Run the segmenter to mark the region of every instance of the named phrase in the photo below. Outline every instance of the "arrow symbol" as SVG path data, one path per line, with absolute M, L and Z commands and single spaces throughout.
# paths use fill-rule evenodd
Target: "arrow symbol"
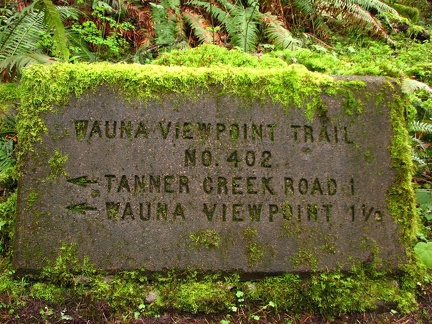
M 67 179 L 66 181 L 71 183 L 77 185 L 85 187 L 88 185 L 86 184 L 93 184 L 98 183 L 97 180 L 94 180 L 88 179 L 88 176 L 79 176 L 81 177 Z
M 86 213 L 86 211 L 97 211 L 97 207 L 93 207 L 86 203 L 79 203 L 77 204 L 72 204 L 68 206 L 66 206 L 66 209 L 75 212 L 85 215 Z

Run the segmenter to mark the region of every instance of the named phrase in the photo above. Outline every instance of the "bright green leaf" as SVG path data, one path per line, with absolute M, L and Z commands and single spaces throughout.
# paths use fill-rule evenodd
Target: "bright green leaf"
M 432 242 L 424 243 L 426 242 L 418 242 L 414 248 L 414 250 L 417 255 L 422 263 L 428 268 L 432 268 Z

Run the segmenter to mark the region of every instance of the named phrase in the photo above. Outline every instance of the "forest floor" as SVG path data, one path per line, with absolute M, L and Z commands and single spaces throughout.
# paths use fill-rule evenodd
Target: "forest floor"
M 178 324 L 195 323 L 219 323 L 223 324 L 234 323 L 288 323 L 292 324 L 351 323 L 396 323 L 400 324 L 423 323 L 432 323 L 432 286 L 426 286 L 418 297 L 419 309 L 411 314 L 400 314 L 387 307 L 380 307 L 372 312 L 349 314 L 330 319 L 320 315 L 306 314 L 293 315 L 288 313 L 265 310 L 252 310 L 246 311 L 240 308 L 236 313 L 211 315 L 182 313 L 163 314 L 157 317 L 139 317 L 133 320 L 121 318 L 113 313 L 108 304 L 100 301 L 96 302 L 88 300 L 84 297 L 77 299 L 72 298 L 68 301 L 60 304 L 62 305 L 49 304 L 45 301 L 30 298 L 24 301 L 22 306 L 12 310 L 4 306 L 9 301 L 7 296 L 0 296 L 0 323 L 84 323 L 124 323 L 165 324 L 174 323 Z

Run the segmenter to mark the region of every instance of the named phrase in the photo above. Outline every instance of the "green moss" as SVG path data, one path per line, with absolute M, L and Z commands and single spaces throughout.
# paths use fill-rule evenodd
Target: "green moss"
M 131 100 L 142 100 L 157 99 L 166 92 L 173 92 L 194 98 L 198 96 L 197 88 L 205 91 L 219 89 L 219 95 L 231 95 L 246 99 L 250 102 L 261 102 L 267 98 L 271 98 L 273 102 L 281 104 L 287 113 L 294 108 L 304 108 L 306 117 L 311 118 L 315 112 L 325 109 L 321 97 L 322 87 L 330 87 L 335 83 L 332 77 L 308 71 L 305 67 L 298 65 L 277 69 L 265 69 L 233 68 L 225 66 L 214 68 L 201 68 L 167 67 L 150 65 L 145 67 L 137 65 L 81 64 L 56 64 L 49 66 L 33 66 L 26 70 L 21 83 L 22 91 L 22 106 L 20 110 L 17 127 L 20 135 L 22 152 L 33 150 L 33 143 L 40 141 L 43 134 L 47 133 L 47 128 L 41 116 L 47 112 L 54 111 L 60 106 L 65 105 L 73 95 L 79 96 L 88 91 L 95 91 L 100 85 L 111 85 L 117 89 L 127 98 Z M 55 83 L 50 81 L 55 78 Z
M 292 263 L 295 268 L 300 268 L 304 265 L 306 266 L 308 270 L 315 271 L 316 271 L 317 268 L 319 264 L 316 253 L 315 252 L 313 247 L 309 244 L 304 244 L 307 245 L 304 247 L 300 247 L 296 253 L 294 254 L 289 258 L 291 263 Z
M 176 297 L 173 304 L 177 309 L 184 311 L 195 313 L 201 312 L 209 314 L 209 313 L 222 312 L 227 310 L 232 305 L 234 305 L 234 299 L 227 286 L 221 285 L 216 282 L 188 281 L 179 285 L 176 290 Z
M 365 150 L 364 156 L 367 164 L 371 164 L 376 158 L 376 157 L 371 151 L 367 150 L 366 152 Z
M 266 250 L 260 242 L 256 238 L 258 233 L 257 229 L 252 228 L 248 227 L 244 229 L 243 234 L 244 239 L 246 242 L 245 250 L 249 266 L 252 267 L 256 266 L 258 263 L 262 262 L 265 256 Z
M 211 229 L 206 229 L 208 230 L 200 230 L 196 232 L 190 234 L 189 237 L 192 242 L 192 247 L 198 249 L 202 247 L 209 249 L 213 247 L 219 247 L 221 239 L 219 235 L 216 231 Z
M 334 96 L 343 95 L 345 112 L 349 115 L 361 114 L 361 105 L 354 93 L 365 89 L 361 81 L 336 81 L 331 77 L 311 72 L 301 65 L 283 66 L 279 69 L 267 69 L 235 68 L 224 66 L 202 68 L 120 65 L 55 64 L 49 67 L 33 66 L 25 71 L 22 81 L 23 98 L 19 121 L 19 128 L 22 151 L 32 150 L 35 142 L 41 141 L 47 129 L 41 116 L 66 104 L 72 95 L 78 96 L 88 91 L 96 91 L 100 85 L 114 86 L 124 96 L 130 100 L 157 100 L 165 93 L 172 92 L 197 99 L 197 88 L 204 92 L 210 89 L 220 95 L 238 96 L 250 102 L 259 102 L 267 97 L 281 105 L 288 115 L 292 109 L 302 109 L 307 118 L 312 119 L 317 112 L 323 112 L 326 108 L 321 97 L 323 93 Z M 142 304 L 145 292 L 156 291 L 159 297 L 148 307 L 148 311 L 158 313 L 174 309 L 183 311 L 207 313 L 225 311 L 236 302 L 234 287 L 247 286 L 250 282 L 240 283 L 236 275 L 214 275 L 210 276 L 180 273 L 155 275 L 150 281 L 140 271 L 113 274 L 108 281 L 101 271 L 96 273 L 74 256 L 77 252 L 63 247 L 57 261 L 43 271 L 42 278 L 66 287 L 74 292 L 84 292 L 95 298 L 107 298 L 111 307 L 117 312 Z M 294 274 L 286 274 L 254 282 L 254 289 L 245 289 L 247 302 L 267 305 L 271 301 L 277 304 L 278 308 L 295 312 L 311 312 L 335 315 L 348 312 L 361 311 L 375 307 L 377 301 L 397 303 L 401 311 L 408 311 L 415 307 L 414 293 L 419 274 L 410 251 L 407 251 L 407 263 L 402 267 L 403 275 L 392 277 L 392 273 L 379 271 L 370 265 L 359 265 L 347 273 L 333 272 L 312 273 L 304 278 Z M 392 123 L 394 134 L 391 147 L 392 165 L 397 171 L 397 180 L 388 193 L 390 213 L 400 224 L 405 247 L 414 242 L 417 218 L 412 213 L 413 192 L 409 183 L 412 170 L 406 126 L 406 102 L 396 97 L 396 101 L 392 108 Z M 335 250 L 331 237 L 324 235 L 319 244 L 311 245 L 321 233 L 307 233 L 308 238 L 291 261 L 300 265 L 306 263 L 313 271 L 318 266 L 318 253 L 334 254 Z M 268 258 L 269 249 L 258 240 L 258 229 L 247 227 L 243 232 L 245 251 L 250 268 Z M 220 237 L 213 229 L 189 234 L 192 243 L 208 248 L 220 246 Z M 56 151 L 49 161 L 53 177 L 63 176 L 67 157 Z M 237 66 L 253 66 L 260 59 L 233 52 Z M 77 273 L 83 273 L 90 283 L 86 286 L 77 281 Z M 299 227 L 292 234 L 302 238 L 305 233 Z M 27 203 L 29 209 L 38 197 L 31 196 Z M 206 53 L 201 51 L 202 60 L 214 60 L 205 57 Z M 224 51 L 217 59 L 223 59 Z M 178 53 L 177 61 L 184 53 Z
M 400 15 L 404 17 L 409 18 L 412 23 L 417 23 L 417 22 L 419 19 L 420 14 L 419 9 L 408 6 L 396 3 L 395 2 L 392 6 Z
M 37 282 L 31 287 L 29 295 L 34 298 L 41 299 L 52 303 L 56 302 L 60 302 L 61 303 L 65 301 L 65 298 L 64 289 L 54 284 L 48 283 Z
M 28 211 L 32 209 L 35 203 L 39 201 L 40 200 L 40 196 L 39 192 L 35 191 L 31 191 L 33 192 L 30 192 L 27 198 L 25 210 Z
M 287 64 L 282 60 L 266 54 L 262 55 L 260 58 L 238 50 L 229 50 L 224 47 L 208 44 L 204 44 L 195 48 L 184 50 L 175 50 L 162 54 L 159 58 L 154 61 L 155 64 L 169 66 L 205 67 L 224 66 L 256 68 L 282 68 L 287 67 Z
M 65 170 L 65 165 L 68 160 L 68 156 L 67 155 L 63 155 L 60 151 L 56 150 L 55 150 L 52 157 L 48 160 L 48 163 L 50 167 L 49 178 L 49 179 L 53 179 L 57 178 L 61 176 L 65 176 L 68 174 Z
M 48 262 L 48 264 L 41 272 L 40 277 L 46 280 L 47 279 L 52 282 L 65 287 L 75 284 L 75 275 L 78 273 L 89 275 L 95 274 L 95 269 L 89 262 L 88 257 L 80 258 L 78 255 L 78 245 L 76 244 L 67 245 L 66 243 L 61 245 L 57 258 L 52 262 Z
M 319 228 L 310 227 L 299 222 L 283 221 L 280 236 L 282 237 L 287 237 L 298 242 L 302 242 L 301 245 L 295 253 L 289 258 L 294 267 L 303 269 L 306 268 L 315 272 L 319 265 L 319 260 L 324 254 L 328 255 L 336 253 L 336 239 L 334 236 Z
M 30 287 L 31 295 L 49 301 L 54 298 L 62 298 L 68 294 L 84 294 L 96 300 L 105 300 L 116 314 L 131 314 L 131 310 L 137 310 L 141 304 L 142 314 L 153 315 L 173 310 L 200 313 L 228 312 L 237 303 L 236 291 L 244 292 L 242 304 L 237 306 L 248 308 L 272 303 L 278 311 L 286 311 L 292 314 L 307 313 L 322 314 L 330 318 L 346 313 L 375 309 L 379 303 L 397 305 L 400 312 L 411 312 L 416 306 L 412 276 L 405 276 L 399 283 L 400 276 L 394 277 L 385 271 L 377 269 L 374 259 L 371 263 L 355 266 L 348 272 L 327 271 L 300 276 L 296 274 L 285 274 L 261 279 L 253 282 L 248 281 L 240 282 L 238 274 L 204 274 L 194 271 L 171 271 L 164 273 L 154 273 L 150 279 L 143 270 L 125 271 L 109 275 L 103 272 L 96 272 L 88 262 L 78 260 L 76 246 L 62 246 L 58 259 L 50 266 L 45 268 L 41 276 L 45 280 L 49 279 L 51 283 L 40 283 Z M 145 304 L 144 298 L 150 291 L 157 296 L 151 303 Z M 256 232 L 252 229 L 245 234 L 252 239 L 256 237 Z M 13 285 L 13 281 L 8 286 L 10 290 Z

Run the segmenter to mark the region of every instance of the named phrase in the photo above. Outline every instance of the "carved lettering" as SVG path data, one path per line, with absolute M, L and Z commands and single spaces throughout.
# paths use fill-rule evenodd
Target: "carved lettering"
M 112 192 L 113 186 L 117 193 L 126 192 L 135 194 L 146 193 L 165 193 L 169 194 L 176 193 L 183 193 L 187 194 L 190 193 L 189 177 L 182 175 L 124 175 L 118 176 L 110 174 L 104 176 L 106 180 L 105 186 L 108 193 Z
M 293 205 L 288 203 L 284 203 L 280 205 L 276 204 L 269 204 L 265 205 L 261 203 L 257 204 L 252 204 L 234 203 L 230 205 L 224 204 L 210 204 L 204 203 L 203 206 L 202 211 L 207 221 L 211 222 L 219 220 L 225 222 L 228 216 L 234 222 L 241 222 L 245 221 L 254 222 L 259 222 L 267 220 L 272 223 L 277 219 L 282 219 L 288 221 L 296 220 L 298 222 L 306 221 L 309 222 L 330 222 L 331 220 L 332 204 L 320 204 L 307 203 Z M 376 214 L 375 217 L 378 218 L 382 214 Z
M 247 124 L 231 123 L 233 124 L 186 121 L 160 121 L 153 125 L 149 124 L 142 120 L 133 121 L 131 120 L 108 120 L 103 121 L 75 120 L 74 125 L 75 135 L 78 140 L 99 138 L 116 139 L 114 138 L 127 139 L 142 139 L 155 138 L 183 140 L 191 140 L 195 139 L 208 140 L 228 140 L 235 141 L 242 140 L 245 142 L 274 142 L 278 139 L 276 130 L 279 126 L 275 123 L 265 124 L 259 124 L 253 123 Z M 304 125 L 293 124 L 289 126 L 290 132 L 287 137 L 292 139 L 294 143 L 309 143 L 307 144 L 322 143 L 337 144 L 339 143 L 350 144 L 354 143 L 350 136 L 350 132 L 348 126 L 337 126 L 324 124 L 320 126 Z
M 284 177 L 284 191 L 285 195 L 293 195 L 297 194 L 304 195 L 327 195 L 331 196 L 336 195 L 337 191 L 337 183 L 335 179 L 329 178 L 325 180 L 317 178 L 311 179 L 302 178 L 298 180 L 294 179 L 290 177 Z

